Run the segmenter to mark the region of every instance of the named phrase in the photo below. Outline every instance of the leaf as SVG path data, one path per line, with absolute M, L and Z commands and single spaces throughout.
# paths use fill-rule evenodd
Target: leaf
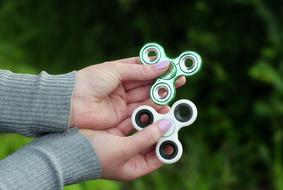
M 269 64 L 264 62 L 259 62 L 259 63 L 255 65 L 250 69 L 249 74 L 251 77 L 257 80 L 271 85 L 277 90 L 280 92 L 283 92 L 283 81 L 281 77 L 277 71 Z

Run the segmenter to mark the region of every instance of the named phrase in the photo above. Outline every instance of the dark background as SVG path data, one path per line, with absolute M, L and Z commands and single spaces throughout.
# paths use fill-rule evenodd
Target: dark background
M 191 126 L 180 131 L 180 139 L 184 147 L 184 155 L 178 163 L 166 166 L 154 173 L 133 182 L 121 183 L 99 180 L 67 187 L 68 190 L 146 190 L 150 189 L 161 190 L 178 190 L 182 189 L 197 190 L 229 189 L 254 190 L 283 190 L 282 142 L 283 138 L 283 60 L 283 2 L 274 0 L 230 0 L 208 1 L 201 0 L 189 1 L 134 0 L 98 1 L 85 0 L 75 1 L 41 0 L 43 1 L 29 0 L 14 1 L 8 0 L 0 0 L 0 68 L 23 73 L 37 73 L 44 70 L 52 74 L 64 73 L 98 63 L 127 57 L 138 56 L 139 50 L 145 43 L 153 41 L 161 44 L 169 56 L 175 57 L 185 50 L 197 51 L 203 59 L 203 69 L 196 75 L 188 79 L 188 84 L 177 91 L 178 98 L 189 98 L 197 105 L 199 112 L 198 120 Z M 0 158 L 4 158 L 31 140 L 17 135 L 1 135 Z

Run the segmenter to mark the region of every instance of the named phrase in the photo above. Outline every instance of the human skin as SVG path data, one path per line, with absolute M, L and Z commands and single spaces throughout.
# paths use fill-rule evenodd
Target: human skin
M 169 106 L 158 106 L 150 100 L 149 91 L 152 84 L 157 77 L 168 70 L 169 62 L 165 61 L 154 65 L 144 65 L 140 63 L 138 58 L 134 57 L 115 61 L 108 62 L 88 67 L 78 71 L 74 93 L 72 97 L 71 126 L 80 128 L 80 133 L 86 137 L 94 148 L 100 160 L 102 171 L 102 179 L 126 180 L 124 181 L 132 180 L 149 173 L 161 167 L 164 164 L 156 157 L 153 145 L 157 143 L 158 139 L 171 127 L 171 120 L 166 120 L 158 121 L 145 129 L 129 136 L 134 129 L 131 123 L 131 115 L 135 108 L 142 105 L 147 105 L 151 106 L 161 113 L 169 112 Z M 176 88 L 185 84 L 186 78 L 182 77 L 176 81 Z
M 126 125 L 122 121 L 127 123 L 131 122 L 129 117 L 137 106 L 148 105 L 156 109 L 162 108 L 151 101 L 149 95 L 150 88 L 156 78 L 167 70 L 170 62 L 162 62 L 152 65 L 144 65 L 140 63 L 139 58 L 135 57 L 120 60 L 107 62 L 91 66 L 83 69 L 77 72 L 77 78 L 73 96 L 72 97 L 72 104 L 70 126 L 74 126 L 79 128 L 100 129 L 105 129 L 110 128 L 119 124 Z M 180 87 L 186 83 L 186 77 L 180 77 L 176 82 L 176 87 Z
M 147 174 L 161 167 L 163 164 L 157 157 L 155 153 L 155 149 L 153 146 L 165 132 L 169 130 L 173 123 L 169 120 L 162 120 L 147 127 L 143 130 L 136 133 L 130 136 L 127 136 L 127 133 L 123 132 L 118 129 L 114 128 L 106 130 L 97 130 L 81 129 L 80 131 L 89 141 L 95 150 L 99 158 L 101 165 L 102 171 L 101 178 L 106 179 L 119 180 L 126 181 L 133 180 L 137 178 Z

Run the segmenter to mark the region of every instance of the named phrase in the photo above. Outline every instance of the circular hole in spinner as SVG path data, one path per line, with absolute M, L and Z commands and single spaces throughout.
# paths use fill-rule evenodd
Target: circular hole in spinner
M 160 55 L 160 53 L 158 49 L 156 48 L 150 47 L 146 49 L 145 54 L 147 59 L 146 59 L 147 61 L 152 63 L 158 60 L 156 59 L 159 59 Z
M 178 148 L 175 142 L 171 141 L 164 141 L 160 146 L 159 151 L 161 156 L 165 159 L 169 160 L 175 158 L 178 153 Z
M 161 53 L 159 48 L 157 47 L 159 46 L 151 45 L 146 47 L 145 47 L 142 52 L 142 57 L 143 61 L 147 64 L 154 64 L 158 62 L 161 56 Z
M 146 109 L 141 109 L 143 110 L 138 111 L 135 117 L 135 121 L 137 125 L 141 128 L 144 128 L 153 123 L 153 119 L 154 119 L 152 112 Z
M 185 56 L 181 59 L 180 64 L 180 66 L 182 70 L 183 71 L 187 73 L 194 72 L 195 69 L 197 68 L 196 61 L 194 58 L 188 55 L 186 56 Z
M 167 84 L 163 83 L 159 84 L 154 87 L 154 92 L 153 94 L 155 99 L 156 99 L 160 101 L 166 101 L 169 97 L 170 99 L 171 91 L 171 90 Z
M 158 58 L 157 57 L 158 52 L 154 49 L 149 49 L 147 52 L 147 56 L 150 61 L 154 61 Z
M 191 70 L 195 65 L 194 61 L 192 59 L 188 58 L 184 60 L 184 64 L 187 69 L 187 70 Z
M 168 95 L 168 89 L 165 87 L 160 87 L 158 90 L 158 95 L 160 99 L 165 99 Z
M 177 106 L 174 111 L 175 118 L 179 121 L 182 122 L 186 122 L 190 120 L 192 116 L 192 109 L 189 105 L 185 103 L 182 103 L 178 105 Z

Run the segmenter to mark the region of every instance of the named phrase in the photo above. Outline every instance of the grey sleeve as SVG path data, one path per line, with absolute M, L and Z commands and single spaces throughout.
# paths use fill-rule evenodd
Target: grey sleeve
M 39 136 L 51 132 L 63 132 L 67 130 L 69 126 L 69 122 L 71 102 L 71 98 L 76 77 L 76 72 L 60 75 L 50 75 L 45 72 L 41 72 L 39 75 L 19 74 L 13 73 L 9 71 L 0 70 L 0 132 L 14 132 L 29 136 Z
M 83 180 L 100 178 L 101 168 L 98 157 L 87 139 L 79 133 L 77 129 L 73 128 L 64 133 L 57 133 L 46 135 L 35 140 L 20 150 L 1 161 L 0 162 L 0 189 L 3 190 L 58 190 L 62 189 L 64 185 L 76 183 Z

